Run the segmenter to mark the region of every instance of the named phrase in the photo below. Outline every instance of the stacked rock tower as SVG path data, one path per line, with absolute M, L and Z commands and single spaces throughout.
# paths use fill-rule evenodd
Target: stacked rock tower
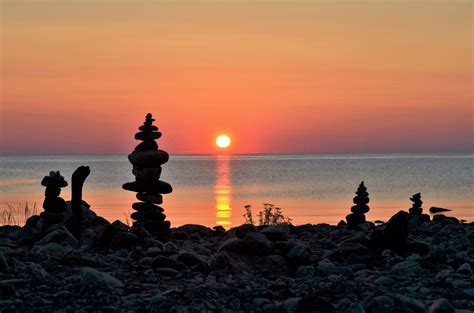
M 158 127 L 153 125 L 154 120 L 152 114 L 148 113 L 144 123 L 139 128 L 139 132 L 135 134 L 135 139 L 142 141 L 128 157 L 133 166 L 133 174 L 136 178 L 134 182 L 129 182 L 122 185 L 123 189 L 131 191 L 137 192 L 136 198 L 142 202 L 133 203 L 132 208 L 137 212 L 131 213 L 131 217 L 134 221 L 134 227 L 143 227 L 152 234 L 159 236 L 167 236 L 170 226 L 170 222 L 165 220 L 164 209 L 157 205 L 162 203 L 162 194 L 167 194 L 172 192 L 172 185 L 160 180 L 159 181 L 162 169 L 161 165 L 165 163 L 169 160 L 169 156 L 167 152 L 158 149 L 158 145 L 155 140 L 160 138 L 162 134 L 158 131 Z
M 368 197 L 369 193 L 368 193 L 363 181 L 359 185 L 359 186 L 356 192 L 356 196 L 353 199 L 353 203 L 356 204 L 350 208 L 352 213 L 346 216 L 347 224 L 352 227 L 365 222 L 366 220 L 365 213 L 369 212 L 369 208 L 368 204 L 370 200 Z
M 59 196 L 61 192 L 61 188 L 65 187 L 68 185 L 63 176 L 61 176 L 59 171 L 51 171 L 49 176 L 45 176 L 41 182 L 41 185 L 46 187 L 45 194 L 45 199 L 43 203 L 44 212 L 41 213 L 41 217 L 46 221 L 53 223 L 57 223 L 62 221 L 64 217 L 64 214 L 67 208 L 65 200 Z
M 423 211 L 422 206 L 423 202 L 421 199 L 421 193 L 416 193 L 418 194 L 415 194 L 409 199 L 413 202 L 412 206 L 413 207 L 409 209 L 409 213 L 412 215 L 417 215 L 421 216 Z

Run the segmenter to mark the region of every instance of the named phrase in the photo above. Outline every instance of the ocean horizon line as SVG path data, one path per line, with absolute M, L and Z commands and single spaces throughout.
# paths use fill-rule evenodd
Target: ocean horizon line
M 474 150 L 463 152 L 456 151 L 450 152 L 326 152 L 310 152 L 306 153 L 296 152 L 274 153 L 168 153 L 172 156 L 270 156 L 268 155 L 277 156 L 300 155 L 316 156 L 317 155 L 324 156 L 339 155 L 351 156 L 349 155 L 360 156 L 382 155 L 391 156 L 444 156 L 474 156 Z M 0 157 L 43 157 L 86 156 L 126 156 L 130 153 L 110 153 L 112 154 L 88 153 L 54 154 L 4 154 L 0 153 Z

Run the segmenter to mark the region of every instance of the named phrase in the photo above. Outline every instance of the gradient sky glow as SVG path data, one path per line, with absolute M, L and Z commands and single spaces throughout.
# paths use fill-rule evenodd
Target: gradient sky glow
M 232 153 L 426 152 L 474 151 L 472 54 L 473 50 L 473 9 L 471 0 L 421 1 L 392 0 L 326 1 L 175 0 L 171 1 L 50 0 L 1 0 L 1 43 L 0 154 L 110 154 L 130 152 L 136 144 L 134 133 L 148 111 L 153 113 L 164 136 L 159 141 L 160 147 L 172 153 L 216 153 L 215 135 L 228 133 L 233 139 Z

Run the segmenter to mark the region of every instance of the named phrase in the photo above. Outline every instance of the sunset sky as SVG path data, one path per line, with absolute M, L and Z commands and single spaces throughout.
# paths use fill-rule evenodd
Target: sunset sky
M 473 9 L 471 0 L 421 1 L 355 1 L 250 1 L 245 0 L 133 1 L 90 0 L 84 1 L 1 0 L 1 43 L 0 154 L 113 154 L 130 152 L 136 144 L 134 133 L 148 111 L 154 114 L 163 136 L 159 141 L 160 147 L 171 153 L 216 153 L 215 137 L 223 132 L 233 138 L 231 153 L 433 152 L 474 151 L 472 54 L 473 50 Z

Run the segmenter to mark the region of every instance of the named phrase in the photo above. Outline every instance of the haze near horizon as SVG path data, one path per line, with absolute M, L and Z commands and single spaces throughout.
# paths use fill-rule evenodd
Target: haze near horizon
M 472 1 L 372 1 L 350 2 L 313 1 L 118 1 L 20 1 L 4 0 L 1 5 L 1 33 L 0 154 L 126 154 L 134 144 L 133 133 L 145 114 L 152 112 L 163 135 L 159 145 L 171 153 L 218 153 L 214 140 L 221 133 L 233 138 L 228 153 L 259 153 L 472 152 L 474 147 L 472 69 Z

